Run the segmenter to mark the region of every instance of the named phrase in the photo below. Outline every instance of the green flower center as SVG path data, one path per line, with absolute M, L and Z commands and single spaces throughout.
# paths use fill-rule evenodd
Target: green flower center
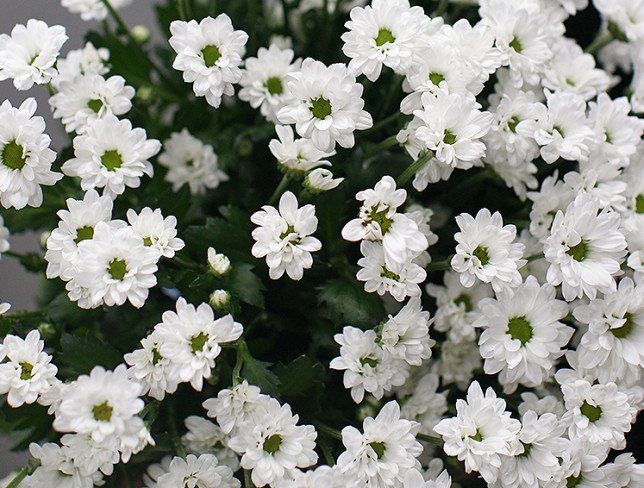
M 6 144 L 3 148 L 1 154 L 2 161 L 5 165 L 11 169 L 15 170 L 19 170 L 23 168 L 26 164 L 26 160 L 23 156 L 24 150 L 22 146 L 18 144 L 14 139 Z
M 153 365 L 155 365 L 164 358 L 163 357 L 157 348 L 155 348 L 152 350 L 153 356 L 152 361 Z
M 191 347 L 194 354 L 199 351 L 203 351 L 205 345 L 208 340 L 208 335 L 203 332 L 191 338 Z
M 323 120 L 332 113 L 332 107 L 330 101 L 322 96 L 311 100 L 311 105 L 310 110 L 314 117 Z
M 397 281 L 401 281 L 401 279 L 399 275 L 389 270 L 385 267 L 383 265 L 380 276 L 386 278 L 391 279 Z
M 474 435 L 470 436 L 470 438 L 476 441 L 481 442 L 483 439 L 482 433 L 477 429 L 476 433 Z
M 263 446 L 263 450 L 269 454 L 273 454 L 278 451 L 280 446 L 282 442 L 282 437 L 278 434 L 273 434 L 264 441 Z
M 91 226 L 84 226 L 77 229 L 77 235 L 74 241 L 77 244 L 85 240 L 88 240 L 93 238 L 94 232 L 94 228 Z
M 116 280 L 122 281 L 127 273 L 127 264 L 125 260 L 115 258 L 109 262 L 108 271 L 112 278 Z
M 520 443 L 523 445 L 524 451 L 517 457 L 522 458 L 526 458 L 528 457 L 533 446 L 533 444 L 529 443 L 522 443 L 524 442 Z
M 221 56 L 221 53 L 218 47 L 214 45 L 208 45 L 201 50 L 205 65 L 209 68 L 214 66 Z
M 533 329 L 530 323 L 525 316 L 518 316 L 510 319 L 508 323 L 508 332 L 512 339 L 516 339 L 520 341 L 522 347 L 532 339 L 533 335 Z
M 265 85 L 268 91 L 272 95 L 279 95 L 283 93 L 283 84 L 281 78 L 277 77 L 271 77 L 266 80 Z
M 580 484 L 583 480 L 583 478 L 581 474 L 578 476 L 572 476 L 566 479 L 566 487 L 569 488 L 574 488 Z
M 484 266 L 490 263 L 490 259 L 488 251 L 488 249 L 484 246 L 480 245 L 473 251 L 472 255 L 479 259 L 480 263 Z
M 624 315 L 625 322 L 621 327 L 617 328 L 613 328 L 609 329 L 610 331 L 616 338 L 621 339 L 625 338 L 630 335 L 634 327 L 635 323 L 634 318 L 632 313 L 626 312 Z
M 360 362 L 362 366 L 368 365 L 372 368 L 376 368 L 378 364 L 378 360 L 370 357 L 365 357 L 360 359 Z
M 108 150 L 102 155 L 101 160 L 102 164 L 110 171 L 114 171 L 118 168 L 120 168 L 123 163 L 121 156 L 116 150 Z
M 636 200 L 635 209 L 638 214 L 644 214 L 644 194 L 641 194 L 637 195 Z
M 508 126 L 509 130 L 513 133 L 516 133 L 516 128 L 519 123 L 520 123 L 520 119 L 516 116 L 513 116 L 508 122 Z
M 514 49 L 517 53 L 521 53 L 523 49 L 523 47 L 521 43 L 517 37 L 513 37 L 509 45 L 512 49 Z
M 103 103 L 100 99 L 92 99 L 87 102 L 87 106 L 95 113 L 99 113 L 104 104 Z
M 379 224 L 381 231 L 383 235 L 387 233 L 391 227 L 393 223 L 391 219 L 387 217 L 387 211 L 386 209 L 379 212 L 376 211 L 376 207 L 373 207 L 368 217 L 373 221 L 377 222 Z
M 100 421 L 105 421 L 107 422 L 111 420 L 113 409 L 108 403 L 107 401 L 103 402 L 103 403 L 96 405 L 92 408 L 92 412 L 95 420 Z
M 439 73 L 434 72 L 429 74 L 429 78 L 430 82 L 437 86 L 443 81 L 446 79 L 443 75 Z
M 380 28 L 378 34 L 375 40 L 378 47 L 379 47 L 387 43 L 393 43 L 395 40 L 395 38 L 390 30 L 385 28 Z
M 280 235 L 280 239 L 284 239 L 290 235 L 290 234 L 295 232 L 294 226 L 290 224 L 288 224 L 287 229 L 283 232 Z
M 586 242 L 582 239 L 578 244 L 568 249 L 567 254 L 571 256 L 575 260 L 579 262 L 583 261 L 587 258 L 588 252 L 588 246 Z
M 463 293 L 464 294 L 459 295 L 454 301 L 455 305 L 459 305 L 463 304 L 466 312 L 469 312 L 473 310 L 473 307 L 471 299 L 469 296 Z
M 29 363 L 25 362 L 20 362 L 19 364 L 21 368 L 21 372 L 20 377 L 21 380 L 28 380 L 32 378 L 33 365 Z
M 373 449 L 376 454 L 377 458 L 380 459 L 384 456 L 385 448 L 385 444 L 381 442 L 373 442 L 368 445 Z
M 555 131 L 556 132 L 560 134 L 559 135 L 563 138 L 565 137 L 563 129 L 560 126 L 556 125 L 554 126 L 553 127 L 553 135 Z
M 585 400 L 580 408 L 582 414 L 586 416 L 591 422 L 595 422 L 601 417 L 602 411 L 601 407 L 590 404 Z
M 153 244 L 153 242 L 150 236 L 143 238 L 144 244 L 147 247 L 151 247 Z
M 448 129 L 446 129 L 444 133 L 443 143 L 447 144 L 452 145 L 457 141 L 456 135 Z

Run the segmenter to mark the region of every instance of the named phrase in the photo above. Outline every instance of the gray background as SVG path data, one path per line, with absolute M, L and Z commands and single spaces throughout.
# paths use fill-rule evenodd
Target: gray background
M 56 24 L 65 26 L 69 39 L 63 47 L 63 52 L 82 47 L 84 32 L 100 26 L 95 22 L 85 22 L 78 16 L 70 13 L 60 5 L 60 0 L 0 0 L 0 33 L 10 33 L 14 25 L 18 23 L 25 24 L 30 17 L 42 20 L 51 26 Z M 0 299 L 12 304 L 12 310 L 30 309 L 34 306 L 33 297 L 37 283 L 36 277 L 23 271 L 14 258 L 6 256 L 0 259 Z M 11 81 L 0 82 L 0 103 L 8 98 L 15 107 L 28 97 L 35 97 L 38 102 L 38 114 L 44 117 L 47 123 L 47 133 L 52 137 L 54 150 L 59 149 L 66 139 L 60 123 L 51 118 L 47 100 L 46 88 L 36 85 L 30 91 L 20 92 L 15 90 Z M 120 11 L 127 25 L 144 24 L 153 28 L 152 6 L 155 0 L 134 0 L 132 5 Z M 0 479 L 5 476 L 12 470 L 23 466 L 27 456 L 8 452 L 8 448 L 11 444 L 11 439 L 0 439 Z M 10 239 L 12 250 L 20 252 L 39 250 L 38 236 L 31 234 L 25 235 L 12 235 Z

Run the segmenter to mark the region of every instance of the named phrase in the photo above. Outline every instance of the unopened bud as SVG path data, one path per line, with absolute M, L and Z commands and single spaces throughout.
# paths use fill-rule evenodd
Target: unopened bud
M 130 32 L 132 36 L 137 42 L 142 44 L 146 42 L 150 39 L 151 35 L 150 30 L 146 26 L 142 25 L 135 25 Z
M 228 257 L 221 253 L 217 253 L 214 248 L 210 247 L 208 250 L 208 263 L 210 267 L 212 273 L 218 276 L 222 276 L 226 274 L 230 271 L 231 267 L 230 261 Z
M 229 306 L 231 297 L 229 292 L 222 289 L 218 289 L 213 292 L 210 296 L 209 303 L 216 311 L 221 312 L 228 311 Z
M 303 183 L 305 188 L 315 194 L 321 193 L 336 188 L 345 178 L 335 178 L 334 180 L 333 174 L 330 170 L 323 168 L 317 168 L 307 174 Z

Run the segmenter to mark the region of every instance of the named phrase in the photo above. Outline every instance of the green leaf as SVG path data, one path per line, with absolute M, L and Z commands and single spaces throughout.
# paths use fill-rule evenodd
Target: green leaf
M 252 271 L 254 266 L 249 264 L 240 263 L 233 266 L 230 272 L 229 281 L 230 288 L 233 295 L 243 302 L 264 310 L 264 297 L 263 293 L 266 289 L 262 281 Z
M 64 334 L 61 338 L 61 344 L 62 352 L 58 360 L 70 367 L 76 372 L 80 374 L 87 374 L 97 365 L 103 366 L 108 369 L 112 369 L 122 362 L 122 356 L 114 347 L 94 336 L 89 335 L 84 337 L 81 337 L 69 334 Z
M 268 369 L 271 363 L 260 361 L 247 354 L 244 358 L 244 364 L 240 375 L 250 383 L 259 387 L 263 393 L 267 394 L 279 399 L 279 390 L 280 380 L 277 375 Z
M 313 390 L 322 389 L 324 384 L 325 368 L 321 363 L 317 362 L 306 356 L 302 355 L 287 365 L 281 363 L 276 366 L 274 370 L 280 381 L 280 392 L 282 397 L 298 397 L 310 395 Z
M 323 308 L 322 313 L 329 319 L 337 324 L 348 324 L 360 327 L 372 327 L 381 321 L 386 315 L 382 301 L 377 295 L 368 293 L 359 285 L 342 278 L 330 280 L 322 286 L 318 296 L 318 301 Z

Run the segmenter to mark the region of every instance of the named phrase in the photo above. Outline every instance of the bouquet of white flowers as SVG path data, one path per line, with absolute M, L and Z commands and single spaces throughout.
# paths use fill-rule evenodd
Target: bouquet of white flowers
M 126 25 L 120 13 L 132 0 L 62 0 L 62 5 L 86 19 L 104 21 L 83 46 L 62 56 L 66 28 L 32 19 L 0 37 L 0 80 L 11 80 L 17 90 L 48 90 L 52 113 L 69 135 L 69 145 L 55 153 L 35 99 L 0 106 L 0 252 L 42 276 L 36 311 L 19 312 L 0 302 L 0 430 L 22 434 L 15 449 L 30 449 L 31 462 L 1 485 L 8 488 L 91 487 L 204 488 L 271 487 L 282 488 L 444 488 L 448 487 L 617 488 L 644 486 L 644 469 L 627 449 L 627 435 L 644 403 L 644 149 L 640 113 L 644 111 L 644 0 L 371 0 L 164 0 L 156 8 L 163 42 L 152 41 L 147 27 Z M 9 250 L 12 232 L 42 231 L 42 252 L 22 254 Z

